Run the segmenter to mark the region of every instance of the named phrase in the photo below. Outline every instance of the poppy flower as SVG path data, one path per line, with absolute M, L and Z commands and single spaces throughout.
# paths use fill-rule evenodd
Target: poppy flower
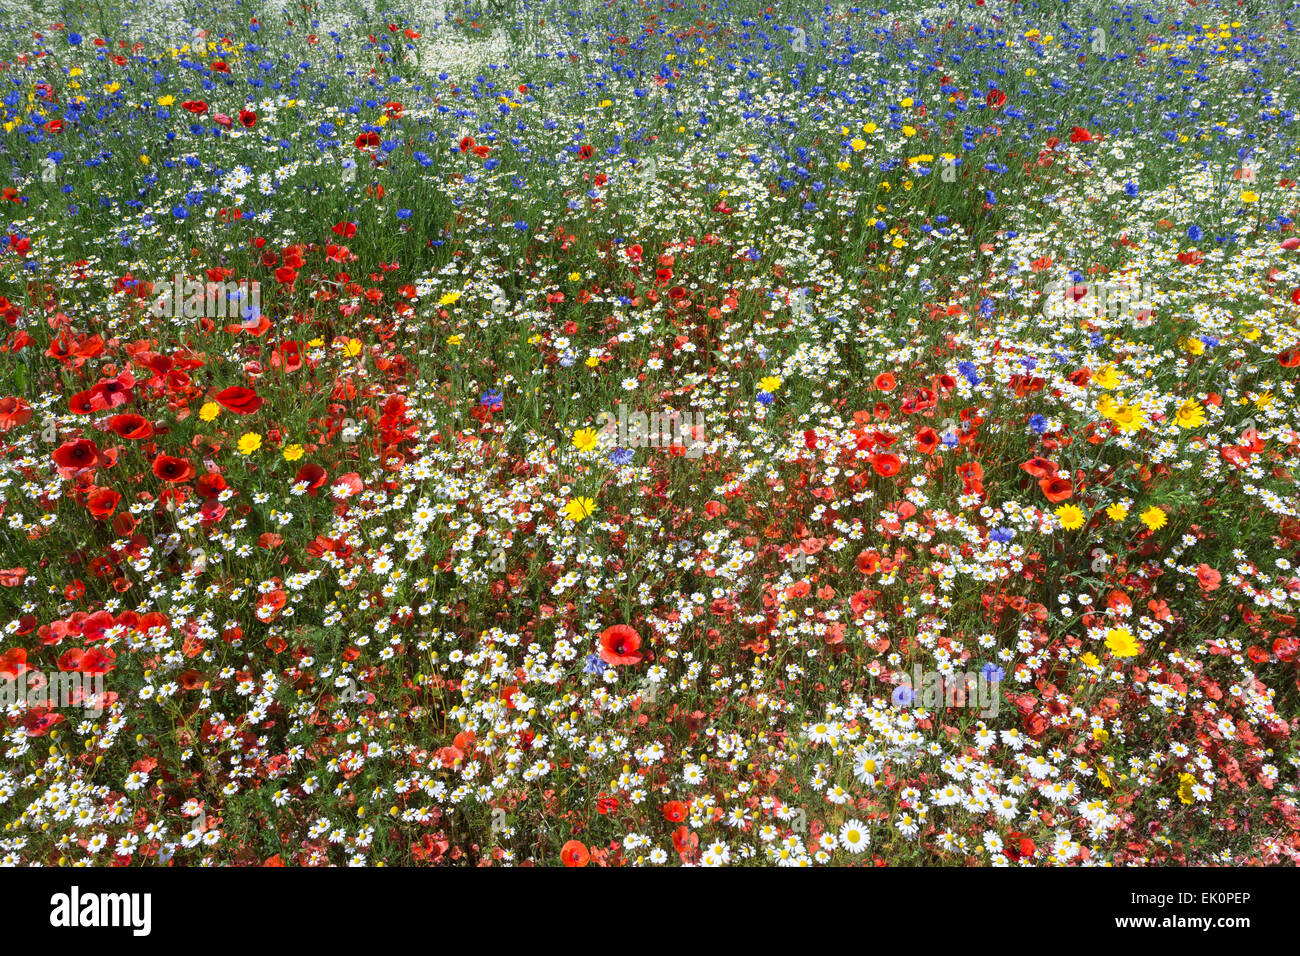
M 561 850 L 561 859 L 566 867 L 581 867 L 586 866 L 590 859 L 590 855 L 585 845 L 578 840 L 570 840 L 564 844 Z
M 11 679 L 19 676 L 30 669 L 26 661 L 27 652 L 25 648 L 14 648 L 0 654 L 0 676 Z
M 27 423 L 32 418 L 32 411 L 30 405 L 24 398 L 7 396 L 0 398 L 0 433 L 6 432 L 13 428 Z
M 178 483 L 187 481 L 194 477 L 195 471 L 189 460 L 165 454 L 161 454 L 154 460 L 152 468 L 154 475 L 160 480 L 170 483 Z
M 939 437 L 936 431 L 928 426 L 919 430 L 915 436 L 915 440 L 918 450 L 925 454 L 932 454 L 938 445 Z
M 86 496 L 86 502 L 88 509 L 97 520 L 104 520 L 112 514 L 121 499 L 121 495 L 112 489 L 96 487 Z
M 154 429 L 151 423 L 141 415 L 135 414 L 119 414 L 109 418 L 107 422 L 109 428 L 121 437 L 130 440 L 142 440 L 151 437 L 154 433 Z
M 245 109 L 238 112 L 238 119 L 242 126 L 247 129 L 252 129 L 256 124 L 258 117 L 256 113 L 250 110 Z
M 1048 478 L 1056 476 L 1058 468 L 1055 462 L 1039 457 L 1035 457 L 1020 465 L 1022 469 L 1035 478 Z
M 878 453 L 872 457 L 872 467 L 877 474 L 883 477 L 892 477 L 900 472 L 902 461 L 896 456 L 889 453 Z
M 874 380 L 874 385 L 877 389 L 887 392 L 892 391 L 896 386 L 896 381 L 895 376 L 891 373 L 886 372 L 877 375 Z
M 215 498 L 228 486 L 223 476 L 216 472 L 207 472 L 199 477 L 195 485 L 197 494 L 203 498 Z
M 1004 105 L 1007 99 L 1006 95 L 1001 91 L 995 88 L 990 90 L 986 96 L 986 105 L 994 110 Z
M 88 439 L 83 438 L 63 444 L 50 454 L 62 477 L 69 478 L 80 472 L 99 467 L 104 464 L 104 460 L 94 442 Z
M 263 400 L 253 390 L 240 386 L 231 386 L 215 394 L 213 398 L 219 405 L 236 414 L 245 415 L 254 413 L 261 407 Z
M 1075 126 L 1071 128 L 1070 139 L 1072 143 L 1092 142 L 1093 136 L 1086 128 Z
M 665 818 L 668 822 L 677 823 L 682 823 L 685 819 L 687 814 L 685 804 L 680 801 L 671 801 L 663 805 L 662 810 Z
M 307 482 L 307 491 L 314 498 L 327 479 L 327 471 L 318 464 L 306 463 L 297 471 L 295 478 L 295 483 Z
M 600 636 L 601 649 L 599 657 L 607 663 L 613 665 L 634 665 L 640 662 L 644 656 L 640 651 L 641 639 L 638 633 L 628 625 L 618 624 L 605 629 Z
M 1058 476 L 1039 479 L 1038 484 L 1049 502 L 1056 503 L 1065 501 L 1072 497 L 1073 489 L 1071 482 L 1067 479 Z

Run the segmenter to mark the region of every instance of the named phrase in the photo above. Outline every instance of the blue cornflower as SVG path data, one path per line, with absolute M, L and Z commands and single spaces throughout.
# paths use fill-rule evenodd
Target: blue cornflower
M 635 457 L 635 453 L 632 449 L 616 448 L 611 451 L 608 459 L 614 464 L 619 466 L 630 464 Z
M 991 541 L 1002 544 L 1007 543 L 1013 539 L 1014 533 L 1011 529 L 1003 526 L 999 526 L 991 531 L 989 535 Z
M 990 662 L 985 664 L 981 670 L 981 674 L 988 683 L 1000 683 L 1005 676 L 1005 670 L 1001 667 Z
M 1035 414 L 1030 417 L 1028 424 L 1031 430 L 1041 436 L 1047 429 L 1047 420 L 1042 414 Z
M 587 674 L 602 675 L 609 665 L 600 658 L 599 655 L 592 654 L 587 657 L 583 672 Z

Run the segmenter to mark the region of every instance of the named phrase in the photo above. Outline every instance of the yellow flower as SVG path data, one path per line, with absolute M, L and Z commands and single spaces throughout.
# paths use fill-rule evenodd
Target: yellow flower
M 1099 666 L 1100 662 L 1096 655 L 1091 652 L 1086 652 L 1080 656 L 1080 662 L 1087 666 L 1094 668 Z
M 1152 531 L 1158 530 L 1164 526 L 1167 522 L 1167 517 L 1164 511 L 1160 508 L 1153 505 L 1140 514 L 1140 520 Z
M 174 104 L 175 98 L 171 95 L 165 95 L 157 99 L 157 105 L 164 107 L 168 107 Z
M 1119 376 L 1117 371 L 1113 365 L 1109 364 L 1101 369 L 1091 380 L 1101 388 L 1109 390 L 1115 388 L 1119 382 Z
M 867 144 L 866 141 L 860 138 L 855 138 L 851 141 L 850 146 L 854 152 L 859 152 L 866 148 Z
M 439 305 L 444 306 L 454 304 L 461 297 L 462 293 L 458 292 L 449 292 L 442 295 L 439 300 Z
M 581 281 L 581 274 L 577 272 L 571 272 L 568 277 L 569 281 L 576 282 Z
M 759 390 L 766 392 L 773 393 L 781 387 L 782 383 L 782 379 L 778 376 L 766 376 L 759 381 Z
M 298 460 L 303 457 L 304 449 L 301 444 L 294 443 L 288 445 L 283 449 L 282 453 L 285 460 L 291 462 Z
M 450 345 L 457 346 L 463 343 L 465 337 L 461 334 L 453 334 L 446 339 L 446 343 Z
M 593 428 L 582 428 L 574 431 L 572 438 L 573 446 L 580 451 L 589 451 L 597 447 L 599 440 L 597 431 Z
M 1126 403 L 1115 408 L 1110 417 L 1124 434 L 1131 434 L 1141 430 L 1146 422 L 1145 414 L 1142 408 L 1135 404 Z
M 220 414 L 221 406 L 215 402 L 206 402 L 201 407 L 199 411 L 199 416 L 202 421 L 207 422 L 213 421 Z
M 1206 418 L 1204 408 L 1194 399 L 1189 399 L 1181 404 L 1176 413 L 1175 422 L 1180 428 L 1191 429 L 1199 427 L 1205 423 Z
M 1258 193 L 1247 190 L 1241 193 L 1240 198 L 1243 203 L 1257 203 L 1260 197 Z
M 344 356 L 349 358 L 357 356 L 362 351 L 362 342 L 358 339 L 354 338 L 350 338 L 343 344 L 343 352 Z
M 1107 631 L 1105 639 L 1105 645 L 1112 654 L 1118 657 L 1124 658 L 1136 656 L 1140 650 L 1140 646 L 1127 628 L 1113 628 Z
M 905 137 L 911 137 L 916 135 L 917 130 L 913 127 L 909 125 L 902 126 L 902 131 Z
M 1194 793 L 1193 788 L 1196 782 L 1195 778 L 1191 774 L 1183 773 L 1179 778 L 1178 796 L 1181 802 L 1187 805 L 1191 805 L 1194 801 Z
M 878 128 L 874 122 L 867 122 L 863 127 L 863 132 L 870 134 L 875 132 Z
M 564 509 L 565 518 L 573 522 L 581 522 L 591 515 L 597 510 L 594 500 L 588 497 L 575 497 L 568 501 Z
M 1199 338 L 1189 337 L 1185 337 L 1179 341 L 1180 347 L 1190 354 L 1196 356 L 1203 354 L 1205 350 L 1205 344 Z
M 252 454 L 261 448 L 262 444 L 262 438 L 259 433 L 252 432 L 244 434 L 239 440 L 237 446 L 239 453 L 246 456 Z
M 1112 787 L 1109 776 L 1101 766 L 1097 766 L 1096 769 L 1099 782 L 1104 786 L 1108 788 Z
M 1110 505 L 1106 509 L 1106 515 L 1113 521 L 1117 523 L 1125 520 L 1129 510 L 1128 505 L 1120 503 Z
M 594 368 L 598 366 L 600 362 L 600 358 L 597 356 L 590 356 L 584 361 L 588 368 Z
M 1072 504 L 1066 504 L 1056 509 L 1055 514 L 1065 530 L 1075 530 L 1083 525 L 1086 519 L 1080 508 Z

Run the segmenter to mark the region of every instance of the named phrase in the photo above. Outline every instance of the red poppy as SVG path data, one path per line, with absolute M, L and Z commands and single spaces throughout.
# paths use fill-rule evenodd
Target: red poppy
M 242 126 L 248 129 L 252 129 L 255 125 L 258 118 L 256 113 L 246 109 L 239 111 L 238 118 Z
M 918 450 L 925 454 L 932 454 L 937 447 L 939 441 L 939 437 L 936 431 L 928 426 L 919 430 L 916 435 L 915 439 Z
M 668 822 L 681 823 L 685 820 L 687 814 L 685 804 L 680 801 L 671 801 L 663 805 L 662 810 L 665 818 Z
M 227 483 L 222 475 L 216 472 L 207 472 L 198 478 L 195 486 L 198 496 L 204 498 L 215 498 L 227 487 Z
M 236 414 L 247 415 L 255 412 L 263 405 L 263 400 L 252 390 L 242 386 L 231 386 L 217 393 L 213 397 L 216 402 L 226 409 Z
M 1290 368 L 1300 367 L 1300 348 L 1285 350 L 1278 355 L 1278 361 L 1283 367 Z M 0 414 L 0 431 L 4 430 L 3 421 L 3 416 Z
M 109 418 L 107 422 L 109 428 L 122 438 L 133 440 L 141 440 L 149 438 L 154 434 L 154 429 L 151 423 L 141 415 L 128 413 L 116 415 Z
M 896 386 L 896 381 L 895 376 L 891 373 L 886 372 L 876 376 L 874 380 L 874 386 L 878 389 L 885 392 L 892 391 Z
M 1074 143 L 1090 142 L 1093 138 L 1091 133 L 1083 127 L 1075 126 L 1071 128 L 1070 141 Z
M 201 115 L 207 112 L 208 108 L 208 104 L 203 101 L 186 101 L 182 103 L 182 108 L 197 115 Z
M 877 474 L 883 477 L 891 477 L 897 474 L 901 469 L 902 461 L 896 456 L 889 453 L 880 453 L 872 456 L 872 467 Z
M 1050 460 L 1039 457 L 1035 457 L 1021 465 L 1022 469 L 1035 478 L 1046 478 L 1053 477 L 1057 474 L 1058 466 Z
M 18 397 L 0 397 L 0 434 L 31 420 L 32 414 L 30 405 L 25 399 Z
M 600 636 L 601 647 L 600 656 L 606 663 L 613 665 L 634 665 L 640 662 L 644 656 L 640 651 L 641 639 L 635 630 L 626 625 L 620 624 L 605 629 Z
M 1001 91 L 995 88 L 990 90 L 986 96 L 986 105 L 994 110 L 1004 105 L 1007 99 L 1006 95 Z
M 26 661 L 27 650 L 23 648 L 14 648 L 0 654 L 0 676 L 12 679 L 17 677 L 30 669 Z
M 162 481 L 170 483 L 178 483 L 187 481 L 193 478 L 196 473 L 189 460 L 165 454 L 161 454 L 154 460 L 152 468 L 154 475 Z
M 308 493 L 315 498 L 320 488 L 325 484 L 327 476 L 326 470 L 318 464 L 306 463 L 297 471 L 295 478 L 295 483 L 306 482 Z
M 88 439 L 82 438 L 62 444 L 51 455 L 61 475 L 66 478 L 89 469 L 100 467 L 105 461 L 94 442 Z
M 1072 497 L 1073 491 L 1071 482 L 1067 479 L 1058 476 L 1056 477 L 1048 477 L 1040 479 L 1038 484 L 1049 502 L 1056 503 L 1065 501 Z
M 112 514 L 121 499 L 121 495 L 112 489 L 96 487 L 86 496 L 86 503 L 89 510 L 96 519 L 103 520 Z
M 561 850 L 561 859 L 566 867 L 581 867 L 586 866 L 590 859 L 590 855 L 585 845 L 578 840 L 570 840 L 564 844 Z

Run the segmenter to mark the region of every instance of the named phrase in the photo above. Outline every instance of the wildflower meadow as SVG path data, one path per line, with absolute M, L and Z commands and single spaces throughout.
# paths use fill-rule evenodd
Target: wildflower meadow
M 1245 866 L 1300 862 L 1300 229 L 1300 2 L 897 0 L 886 6 L 761 0 L 176 0 L 2 0 L 0 41 L 0 865 L 53 867 L 346 866 Z

